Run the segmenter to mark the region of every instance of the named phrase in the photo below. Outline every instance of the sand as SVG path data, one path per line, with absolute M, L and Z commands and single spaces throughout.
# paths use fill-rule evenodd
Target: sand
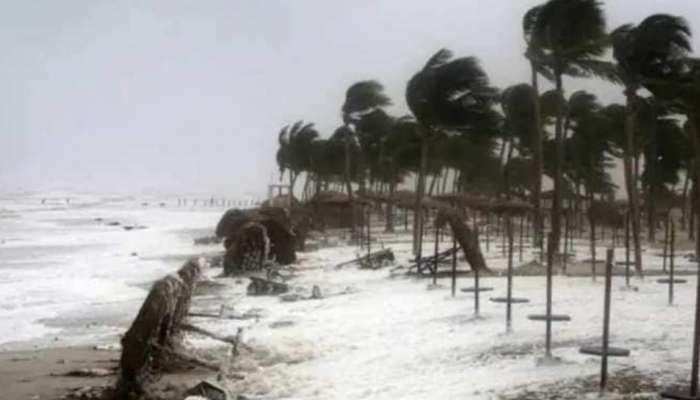
M 4 400 L 45 399 L 58 399 L 78 388 L 89 386 L 101 386 L 111 384 L 116 381 L 116 375 L 97 377 L 69 377 L 64 375 L 72 370 L 83 369 L 103 369 L 112 370 L 118 365 L 119 352 L 114 350 L 99 350 L 89 347 L 65 347 L 20 351 L 0 352 L 0 399 Z

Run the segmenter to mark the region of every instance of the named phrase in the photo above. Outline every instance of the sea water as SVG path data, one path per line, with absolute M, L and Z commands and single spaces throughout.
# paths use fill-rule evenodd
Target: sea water
M 134 316 L 150 285 L 154 280 L 177 269 L 188 258 L 204 252 L 217 250 L 218 246 L 194 246 L 193 239 L 198 236 L 212 235 L 215 226 L 225 207 L 202 201 L 196 207 L 191 200 L 188 206 L 178 204 L 177 198 L 169 197 L 50 193 L 23 193 L 0 196 L 0 349 L 41 341 L 58 345 L 74 344 L 98 336 L 115 338 Z

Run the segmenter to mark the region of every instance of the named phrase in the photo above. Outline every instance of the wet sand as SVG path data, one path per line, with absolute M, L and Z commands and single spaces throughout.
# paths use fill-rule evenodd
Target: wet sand
M 112 371 L 118 364 L 119 352 L 115 350 L 97 350 L 91 347 L 64 347 L 22 351 L 14 351 L 0 352 L 0 399 L 7 400 L 21 400 L 58 399 L 78 388 L 89 386 L 104 386 L 116 382 L 116 374 L 98 377 L 70 377 L 64 375 L 72 370 L 85 369 L 104 369 Z

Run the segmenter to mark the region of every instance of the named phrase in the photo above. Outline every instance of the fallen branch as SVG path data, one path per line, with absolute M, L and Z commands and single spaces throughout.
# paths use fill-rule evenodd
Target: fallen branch
M 344 262 L 336 265 L 334 268 L 339 269 L 344 267 L 350 265 L 358 263 L 361 265 L 375 265 L 373 264 L 381 265 L 382 262 L 386 260 L 390 261 L 394 261 L 394 256 L 393 252 L 391 248 L 387 248 L 354 259 L 349 261 Z
M 218 334 L 190 324 L 186 323 L 182 323 L 180 327 L 183 330 L 202 335 L 234 346 L 235 355 L 238 353 L 238 345 L 242 346 L 248 350 L 252 350 L 252 348 L 244 343 L 241 342 L 242 328 L 238 328 L 237 334 L 233 337 L 229 336 L 222 336 Z

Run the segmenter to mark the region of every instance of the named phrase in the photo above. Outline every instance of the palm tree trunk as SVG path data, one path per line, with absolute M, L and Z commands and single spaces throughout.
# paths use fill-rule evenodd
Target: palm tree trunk
M 289 173 L 290 179 L 290 183 L 288 197 L 288 207 L 291 208 L 293 204 L 294 192 L 294 188 L 298 174 L 299 173 L 294 173 L 290 168 Z
M 531 83 L 533 90 L 534 124 L 533 135 L 533 157 L 534 161 L 533 178 L 532 198 L 534 210 L 533 217 L 533 236 L 535 239 L 535 245 L 539 246 L 538 244 L 543 238 L 543 226 L 541 206 L 542 179 L 543 171 L 542 125 L 541 116 L 541 110 L 539 98 L 539 94 L 538 77 L 535 66 L 534 61 L 530 61 L 531 67 Z
M 681 229 L 684 230 L 687 228 L 687 224 L 688 199 L 689 177 L 690 172 L 686 170 L 683 187 L 682 198 L 682 208 L 681 225 Z
M 414 211 L 413 251 L 413 254 L 420 257 L 421 253 L 421 239 L 423 220 L 423 214 L 422 209 L 423 201 L 423 197 L 425 189 L 425 176 L 427 168 L 428 146 L 428 128 L 422 127 L 421 141 L 420 148 L 421 153 L 420 158 L 420 165 L 416 193 L 416 199 Z
M 657 183 L 656 176 L 656 169 L 657 145 L 656 130 L 655 126 L 652 126 L 649 147 L 649 160 L 645 160 L 648 165 L 648 170 L 649 174 L 648 179 L 647 202 L 647 208 L 648 214 L 647 218 L 648 228 L 648 240 L 651 244 L 655 241 L 656 221 L 656 211 L 655 188 Z M 654 109 L 653 122 L 654 125 L 656 122 L 656 117 Z
M 694 150 L 695 159 L 694 164 L 695 173 L 693 177 L 694 179 L 694 190 L 691 191 L 693 198 L 691 202 L 692 206 L 691 218 L 698 214 L 697 208 L 700 204 L 700 161 L 700 141 L 698 137 L 698 126 L 697 113 L 691 112 L 688 118 L 692 146 Z M 695 247 L 695 253 L 697 258 L 700 254 L 700 223 L 696 222 L 694 228 L 697 229 L 695 240 L 696 240 Z
M 562 158 L 564 149 L 563 132 L 563 113 L 564 109 L 561 106 L 557 112 L 555 128 L 555 140 L 556 150 L 554 160 L 554 185 L 552 203 L 551 220 L 552 242 L 550 248 L 555 251 L 559 251 L 561 225 L 562 193 L 562 186 L 563 182 L 562 175 Z M 555 73 L 556 89 L 563 98 L 563 93 L 562 74 L 558 71 Z
M 632 160 L 634 156 L 635 145 L 634 140 L 636 112 L 634 103 L 637 91 L 632 88 L 628 88 L 626 92 L 626 117 L 625 124 L 626 150 L 624 153 L 624 170 L 627 193 L 631 215 L 634 251 L 635 270 L 641 277 L 642 271 L 642 265 L 640 235 L 640 217 L 637 190 L 636 174 L 633 169 Z
M 394 233 L 393 209 L 394 211 L 393 202 L 393 198 L 396 184 L 393 178 L 389 184 L 389 190 L 388 199 L 386 205 L 386 215 L 385 228 L 385 232 L 390 233 Z
M 350 137 L 349 135 L 345 137 L 345 158 L 344 179 L 347 193 L 348 197 L 348 201 L 351 209 L 351 236 L 355 234 L 356 226 L 355 210 L 351 180 L 351 171 L 350 148 Z

